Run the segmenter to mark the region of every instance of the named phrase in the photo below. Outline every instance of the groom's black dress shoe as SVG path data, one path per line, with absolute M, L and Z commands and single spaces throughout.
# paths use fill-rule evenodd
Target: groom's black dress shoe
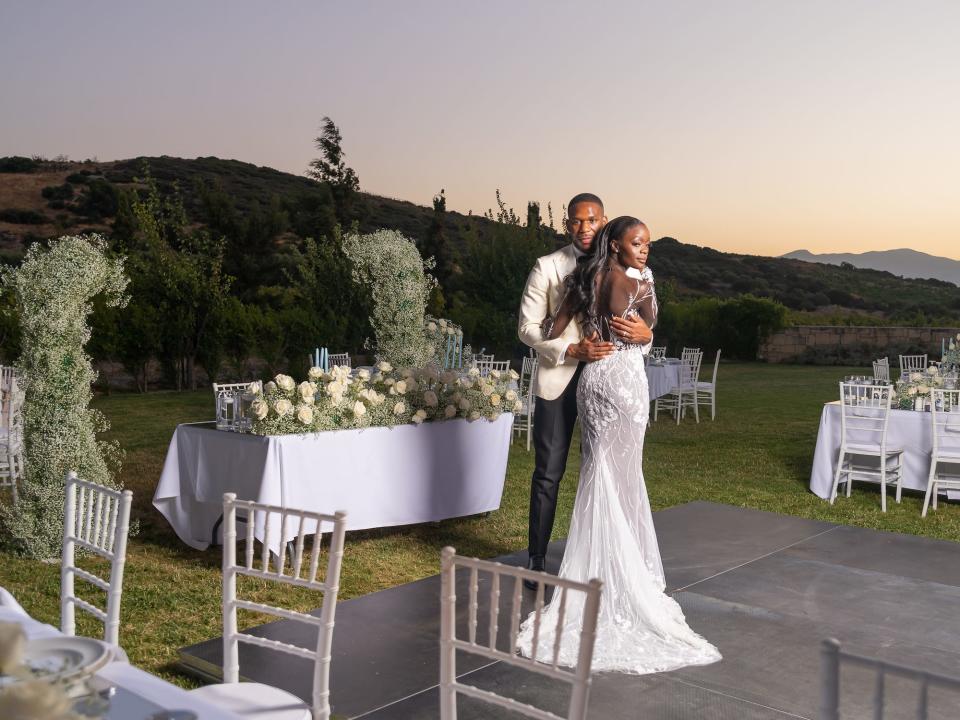
M 528 569 L 542 572 L 545 571 L 545 558 L 542 556 L 530 556 L 527 567 Z M 523 581 L 523 586 L 529 590 L 536 590 L 538 585 L 536 581 L 525 579 Z

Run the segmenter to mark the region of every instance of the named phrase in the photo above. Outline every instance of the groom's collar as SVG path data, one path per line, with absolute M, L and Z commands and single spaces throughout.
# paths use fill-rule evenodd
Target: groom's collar
M 576 259 L 578 259 L 585 256 L 587 253 L 576 246 L 576 244 L 571 242 L 570 247 Z

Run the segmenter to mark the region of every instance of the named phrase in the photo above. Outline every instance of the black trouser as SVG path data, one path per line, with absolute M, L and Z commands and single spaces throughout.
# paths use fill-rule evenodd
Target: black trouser
M 555 516 L 559 484 L 564 473 L 573 432 L 578 415 L 576 397 L 578 383 L 583 366 L 580 362 L 569 383 L 560 396 L 552 401 L 537 397 L 535 403 L 533 438 L 535 453 L 535 466 L 531 482 L 528 551 L 531 556 L 545 556 L 552 531 Z

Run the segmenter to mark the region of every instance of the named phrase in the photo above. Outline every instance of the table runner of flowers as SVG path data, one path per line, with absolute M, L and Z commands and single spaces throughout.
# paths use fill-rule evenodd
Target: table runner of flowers
M 492 371 L 483 378 L 475 367 L 465 373 L 439 370 L 435 367 L 395 369 L 389 362 L 380 362 L 372 369 L 362 368 L 353 372 L 345 366 L 336 366 L 327 371 L 317 367 L 309 368 L 308 379 L 298 383 L 292 376 L 281 374 L 265 384 L 253 382 L 247 390 L 253 397 L 248 413 L 252 421 L 251 432 L 260 435 L 296 434 L 332 430 L 390 426 L 462 418 L 469 421 L 497 419 L 504 412 L 517 412 L 522 407 L 517 393 L 510 385 L 519 376 L 512 370 L 506 373 Z

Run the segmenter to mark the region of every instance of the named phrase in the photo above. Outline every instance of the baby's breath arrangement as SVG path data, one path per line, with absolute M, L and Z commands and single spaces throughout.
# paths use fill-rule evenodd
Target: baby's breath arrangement
M 958 333 L 955 338 L 951 338 L 943 355 L 941 365 L 947 371 L 960 369 L 960 333 Z
M 48 558 L 60 555 L 65 474 L 74 469 L 81 478 L 116 488 L 110 467 L 119 468 L 119 447 L 96 439 L 96 434 L 109 428 L 106 419 L 97 411 L 89 408 L 96 373 L 84 348 L 91 335 L 87 320 L 92 310 L 91 302 L 97 295 L 106 295 L 108 305 L 124 305 L 126 284 L 122 258 L 110 258 L 104 239 L 98 235 L 61 237 L 47 248 L 38 243 L 32 244 L 19 268 L 5 267 L 0 275 L 4 284 L 14 290 L 19 304 L 22 333 L 22 353 L 18 363 L 25 393 L 24 411 L 25 477 L 16 508 L 0 506 L 0 537 L 11 550 L 36 557 Z
M 353 280 L 365 286 L 371 292 L 372 307 L 371 324 L 376 336 L 375 350 L 378 358 L 395 366 L 422 367 L 430 361 L 431 355 L 423 330 L 426 303 L 436 282 L 427 272 L 432 266 L 432 261 L 424 261 L 413 242 L 397 231 L 381 230 L 367 235 L 349 234 L 344 239 L 343 248 L 353 265 Z
M 266 384 L 254 383 L 247 390 L 255 397 L 249 409 L 253 419 L 252 432 L 262 435 L 276 435 L 369 427 L 380 427 L 458 418 L 495 420 L 502 412 L 517 412 L 521 407 L 516 391 L 510 388 L 510 381 L 518 377 L 514 371 L 504 374 L 494 371 L 482 378 L 476 368 L 463 375 L 450 371 L 441 371 L 433 366 L 417 369 L 406 368 L 396 369 L 389 362 L 381 361 L 373 370 L 361 369 L 352 373 L 349 368 L 338 366 L 327 372 L 317 367 L 311 368 L 305 381 L 298 383 L 290 375 L 278 375 Z
M 940 368 L 936 363 L 932 363 L 923 372 L 915 372 L 897 382 L 896 387 L 894 406 L 898 406 L 905 409 L 913 409 L 917 397 L 925 401 L 929 400 L 933 389 L 943 388 L 945 384 L 945 378 Z

